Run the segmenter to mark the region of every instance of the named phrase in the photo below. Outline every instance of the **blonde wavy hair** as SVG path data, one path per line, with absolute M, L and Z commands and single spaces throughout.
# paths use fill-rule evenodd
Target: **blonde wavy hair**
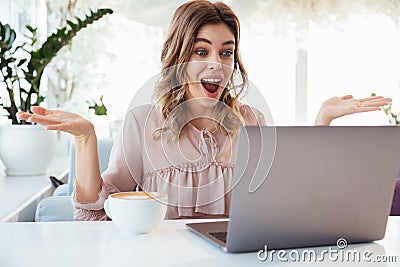
M 205 25 L 210 25 L 223 23 L 228 27 L 234 36 L 235 40 L 234 59 L 234 67 L 232 75 L 219 100 L 224 104 L 218 105 L 215 109 L 215 119 L 218 124 L 219 129 L 228 135 L 234 135 L 244 122 L 242 114 L 242 106 L 239 99 L 244 93 L 248 86 L 248 79 L 247 74 L 241 59 L 239 46 L 240 38 L 240 24 L 238 19 L 230 7 L 221 2 L 212 3 L 204 0 L 192 1 L 183 4 L 174 13 L 163 47 L 161 57 L 162 66 L 161 77 L 155 89 L 154 95 L 156 108 L 161 112 L 162 116 L 166 119 L 164 127 L 154 130 L 152 135 L 154 139 L 158 139 L 164 130 L 170 130 L 172 134 L 172 139 L 176 139 L 180 137 L 185 128 L 187 121 L 183 108 L 188 87 L 186 79 L 185 65 L 189 60 L 194 48 L 195 39 L 200 28 Z M 239 84 L 235 85 L 235 76 L 240 78 Z

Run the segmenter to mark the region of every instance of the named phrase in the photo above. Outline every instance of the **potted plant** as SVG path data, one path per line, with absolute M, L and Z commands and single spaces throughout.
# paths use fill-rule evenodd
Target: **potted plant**
M 114 13 L 111 9 L 100 9 L 96 11 L 92 11 L 82 19 L 75 17 L 76 21 L 66 20 L 67 25 L 56 30 L 56 32 L 47 37 L 46 41 L 38 47 L 37 30 L 29 25 L 26 26 L 30 33 L 28 37 L 28 41 L 18 45 L 15 44 L 16 34 L 14 30 L 7 24 L 0 23 L 0 86 L 6 89 L 7 96 L 0 96 L 0 106 L 8 112 L 8 118 L 12 124 L 0 127 L 0 157 L 5 165 L 7 174 L 12 175 L 40 174 L 46 172 L 49 163 L 52 157 L 51 146 L 44 142 L 54 143 L 56 137 L 54 132 L 44 131 L 42 127 L 35 125 L 25 125 L 31 123 L 24 121 L 19 121 L 16 116 L 17 111 L 30 111 L 31 106 L 38 105 L 44 100 L 44 96 L 40 92 L 41 79 L 45 68 L 57 54 L 60 49 L 69 44 L 80 30 L 100 19 L 105 15 Z M 39 159 L 37 163 L 32 163 L 33 159 L 37 159 L 41 155 L 45 156 L 43 159 Z M 28 169 L 30 165 L 34 170 L 24 170 L 25 166 Z M 33 148 L 28 149 L 28 145 L 33 145 Z M 21 143 L 28 140 L 28 143 Z M 48 152 L 45 151 L 49 148 Z

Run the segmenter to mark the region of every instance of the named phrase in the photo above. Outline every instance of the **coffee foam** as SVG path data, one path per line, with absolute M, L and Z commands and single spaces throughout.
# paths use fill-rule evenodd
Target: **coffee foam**
M 132 200 L 148 200 L 152 199 L 161 198 L 165 196 L 165 195 L 155 192 L 146 192 L 140 191 L 138 192 L 125 192 L 112 194 L 111 197 L 119 199 Z

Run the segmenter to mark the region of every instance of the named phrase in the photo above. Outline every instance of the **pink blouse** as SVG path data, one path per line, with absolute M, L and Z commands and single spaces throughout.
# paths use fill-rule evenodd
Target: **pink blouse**
M 135 190 L 138 184 L 144 191 L 155 191 L 167 194 L 169 203 L 165 219 L 194 218 L 204 218 L 224 216 L 228 216 L 230 201 L 231 182 L 233 178 L 233 170 L 236 154 L 236 136 L 231 137 L 218 130 L 213 132 L 204 129 L 200 131 L 191 124 L 183 132 L 178 141 L 169 142 L 163 138 L 154 140 L 152 134 L 155 129 L 162 127 L 165 121 L 159 112 L 150 104 L 137 107 L 127 113 L 124 128 L 116 139 L 112 149 L 108 168 L 102 175 L 103 181 L 98 200 L 93 203 L 80 203 L 76 200 L 75 191 L 72 195 L 72 201 L 74 205 L 74 220 L 108 220 L 103 208 L 104 202 L 111 193 Z M 262 113 L 255 109 L 245 106 L 243 110 L 243 115 L 246 125 L 266 125 Z

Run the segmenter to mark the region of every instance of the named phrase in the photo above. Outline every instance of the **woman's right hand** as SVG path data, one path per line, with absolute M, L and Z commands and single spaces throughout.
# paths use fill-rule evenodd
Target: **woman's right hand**
M 25 112 L 18 112 L 17 115 L 18 119 L 41 124 L 44 125 L 46 130 L 57 130 L 69 133 L 73 135 L 78 138 L 83 138 L 88 137 L 94 133 L 94 127 L 92 123 L 86 119 L 74 113 L 58 110 L 50 110 L 37 106 L 33 106 L 31 110 L 33 114 Z
M 18 112 L 17 115 L 18 119 L 45 125 L 45 129 L 50 130 L 56 130 L 66 132 L 75 136 L 76 172 L 75 192 L 76 200 L 81 203 L 91 203 L 96 202 L 99 193 L 102 187 L 102 179 L 100 173 L 97 146 L 97 140 L 93 124 L 86 119 L 74 113 L 58 110 L 49 110 L 36 106 L 31 108 L 32 114 L 25 112 Z
M 330 125 L 331 121 L 337 118 L 350 114 L 367 112 L 380 110 L 380 108 L 392 102 L 392 99 L 381 96 L 374 96 L 368 97 L 361 99 L 354 99 L 352 95 L 346 95 L 342 97 L 333 97 L 327 100 L 323 103 L 319 112 L 316 119 L 316 125 Z

